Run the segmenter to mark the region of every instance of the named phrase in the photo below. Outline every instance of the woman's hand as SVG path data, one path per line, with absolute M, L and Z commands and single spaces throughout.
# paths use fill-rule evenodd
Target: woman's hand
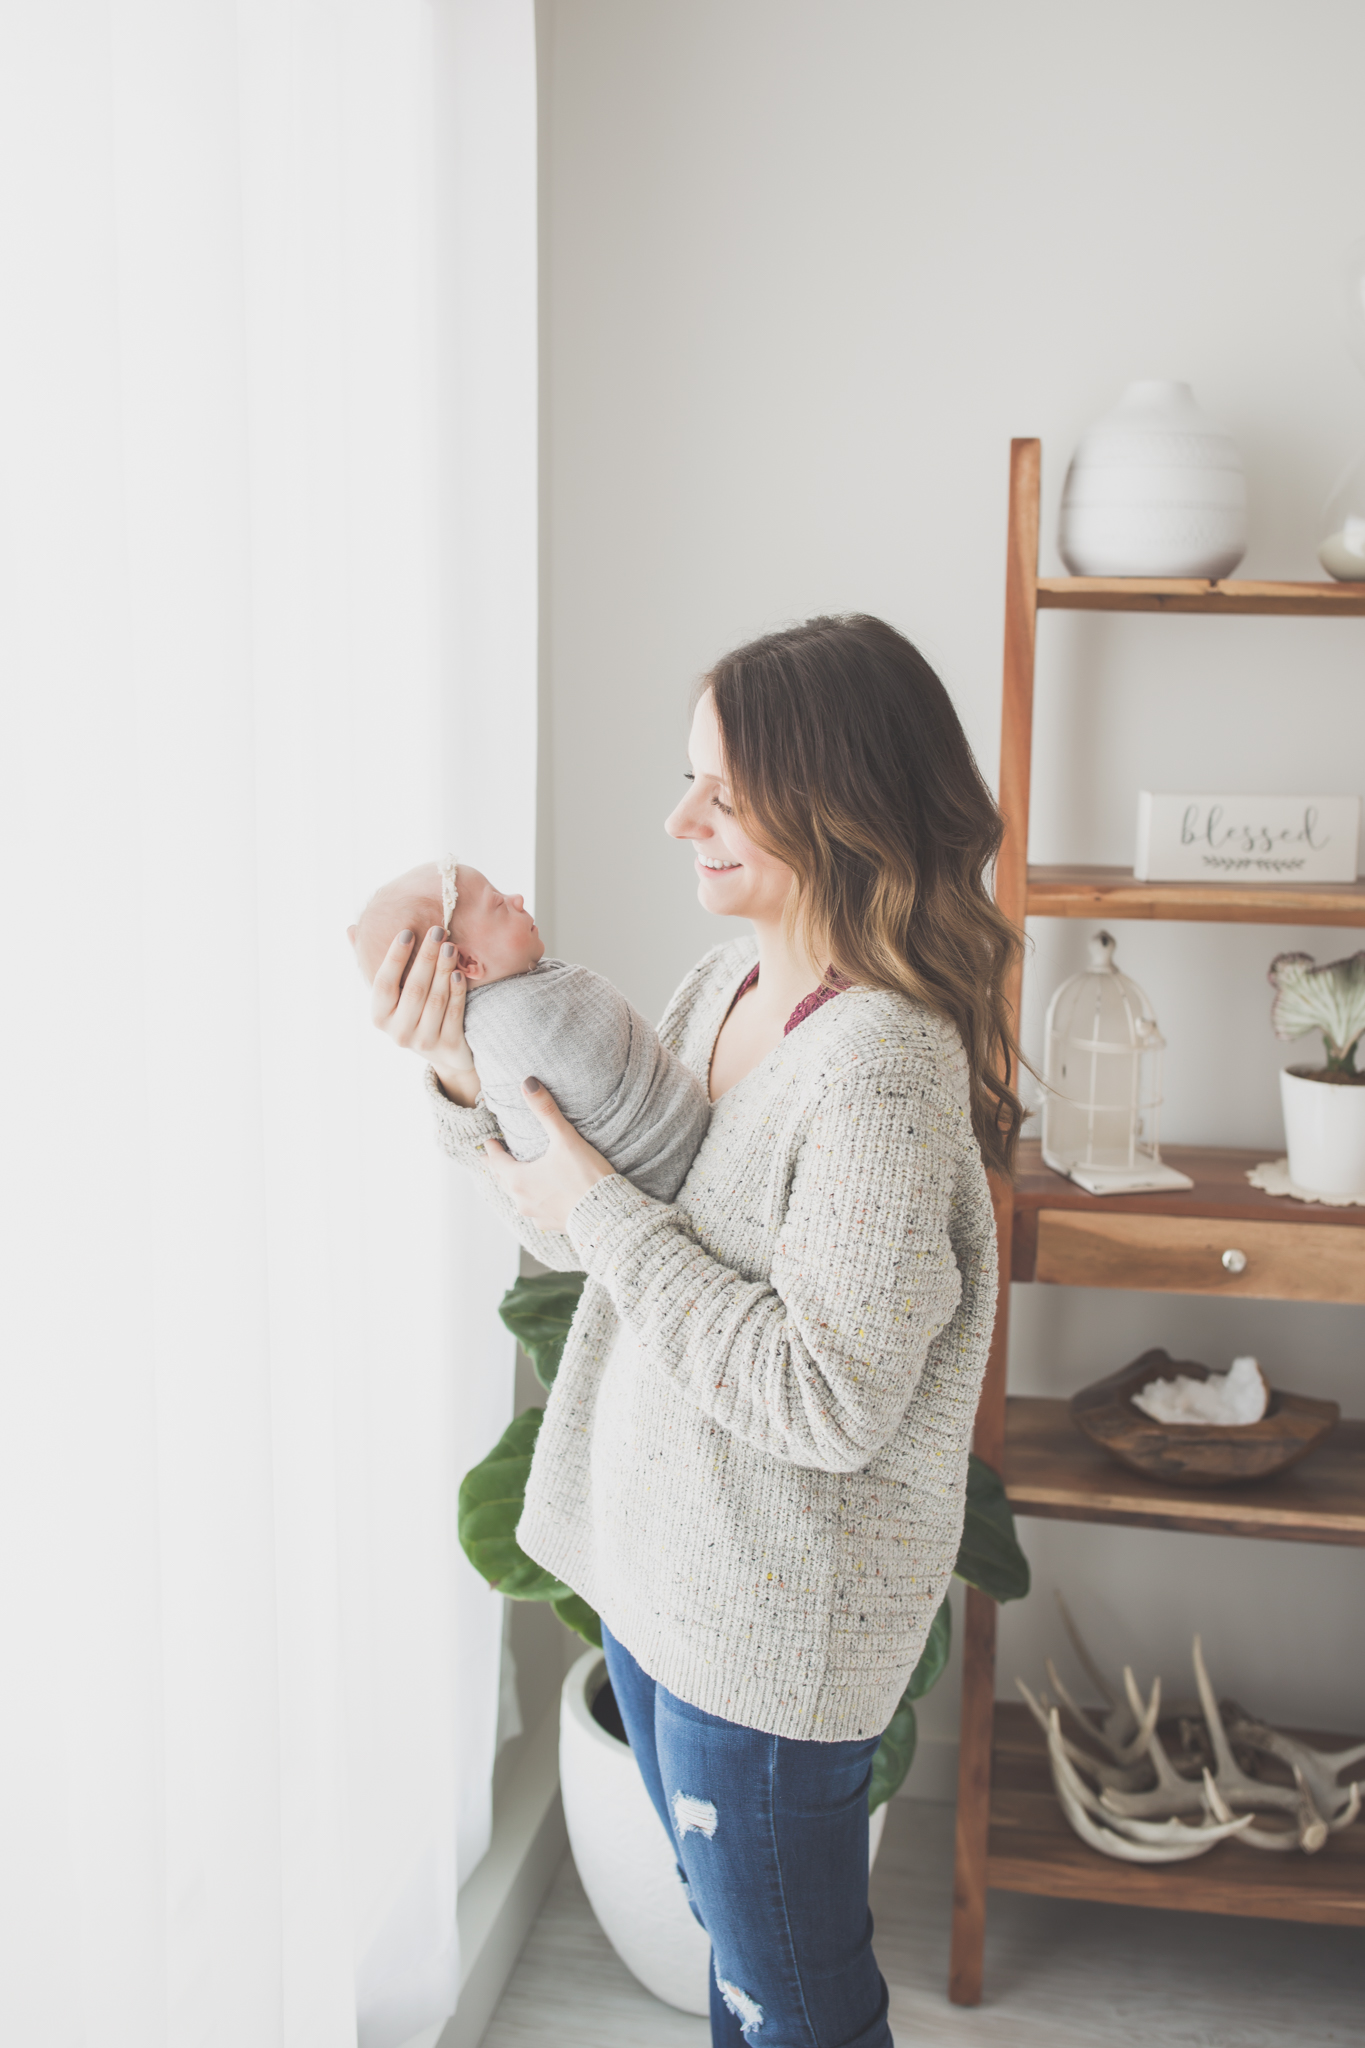
M 562 1232 L 577 1201 L 601 1180 L 612 1175 L 614 1169 L 570 1124 L 538 1079 L 530 1076 L 523 1084 L 524 1097 L 546 1126 L 549 1143 L 547 1151 L 534 1161 L 516 1162 L 496 1140 L 490 1140 L 484 1145 L 490 1172 L 511 1197 L 519 1214 L 546 1231 Z
M 456 949 L 439 925 L 427 931 L 404 982 L 402 973 L 417 940 L 412 931 L 396 935 L 376 975 L 372 991 L 372 1022 L 399 1046 L 413 1051 L 430 1063 L 446 1096 L 465 1107 L 475 1105 L 481 1088 L 472 1053 L 463 1033 L 467 987 L 464 976 L 455 966 Z

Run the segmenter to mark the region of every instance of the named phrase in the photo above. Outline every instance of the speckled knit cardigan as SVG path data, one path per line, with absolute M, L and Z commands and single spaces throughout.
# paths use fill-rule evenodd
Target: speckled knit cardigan
M 524 1224 L 482 1165 L 481 1144 L 496 1128 L 488 1111 L 451 1105 L 428 1076 L 442 1146 L 477 1171 L 486 1193 L 542 1263 L 590 1275 L 546 1410 L 518 1535 L 527 1552 L 591 1602 L 646 1671 L 692 1705 L 761 1731 L 821 1742 L 865 1738 L 884 1729 L 919 1655 L 955 1563 L 963 1516 L 966 1459 L 993 1319 L 997 1263 L 991 1201 L 969 1114 L 965 1055 L 953 1026 L 901 995 L 855 988 L 820 1007 L 715 1105 L 708 1134 L 673 1205 L 657 1202 L 617 1175 L 600 1181 L 574 1208 L 563 1236 Z M 680 986 L 659 1029 L 665 1042 L 704 1079 L 719 1028 L 756 952 L 751 940 L 711 952 Z

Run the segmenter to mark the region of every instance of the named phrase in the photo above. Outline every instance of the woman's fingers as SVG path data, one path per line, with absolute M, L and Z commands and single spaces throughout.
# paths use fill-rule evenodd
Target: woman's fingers
M 514 1160 L 495 1139 L 487 1141 L 484 1148 L 490 1172 L 523 1217 L 550 1231 L 563 1231 L 575 1204 L 599 1181 L 611 1175 L 614 1168 L 576 1131 L 535 1076 L 523 1082 L 523 1096 L 547 1125 L 548 1149 L 536 1159 L 525 1163 Z
M 526 1215 L 528 1211 L 523 1184 L 526 1168 L 514 1159 L 499 1140 L 491 1138 L 486 1140 L 483 1148 L 490 1174 L 508 1193 L 521 1214 Z
M 549 1092 L 536 1076 L 527 1076 L 522 1083 L 523 1094 L 529 1105 L 543 1122 L 549 1127 L 551 1139 L 572 1128 Z
M 387 1029 L 400 997 L 403 971 L 415 940 L 415 932 L 408 930 L 395 935 L 375 976 L 372 988 L 372 1020 L 378 1028 Z
M 438 1042 L 442 1051 L 457 1052 L 464 1049 L 464 1017 L 467 989 L 465 978 L 456 965 L 456 950 L 453 944 L 448 943 L 442 946 L 433 993 L 439 989 L 442 997 L 442 1013 L 439 1021 Z
M 445 932 L 439 925 L 429 929 L 416 953 L 386 1028 L 399 1044 L 405 1047 L 419 1047 L 418 1030 L 432 985 Z
M 430 1057 L 445 1047 L 445 1028 L 450 1009 L 450 1001 L 456 954 L 455 946 L 443 936 L 439 945 L 429 988 L 412 1042 L 415 1048 Z M 457 1047 L 463 1043 L 462 1031 L 450 1044 Z

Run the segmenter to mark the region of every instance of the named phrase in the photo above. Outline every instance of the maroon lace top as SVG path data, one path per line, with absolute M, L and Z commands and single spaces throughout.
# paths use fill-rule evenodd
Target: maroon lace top
M 825 1003 L 846 989 L 850 984 L 831 968 L 828 972 L 828 982 L 818 987 L 802 999 L 794 1009 L 784 1027 L 785 1037 Z M 760 967 L 756 964 L 742 982 L 733 999 L 730 1009 L 758 983 Z

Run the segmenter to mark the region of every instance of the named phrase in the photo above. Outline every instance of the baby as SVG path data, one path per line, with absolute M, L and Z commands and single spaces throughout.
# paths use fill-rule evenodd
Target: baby
M 473 866 L 448 861 L 416 868 L 378 891 L 363 910 L 352 938 L 365 979 L 372 982 L 397 932 L 443 926 L 457 949 L 455 963 L 466 978 L 465 1036 L 473 1054 L 485 1103 L 496 1116 L 509 1149 L 520 1161 L 539 1157 L 548 1144 L 543 1124 L 523 1098 L 521 1083 L 532 1074 L 543 1082 L 564 1114 L 619 1173 L 659 1200 L 672 1201 L 708 1128 L 711 1106 L 705 1089 L 609 981 L 585 968 L 544 957 L 544 944 L 520 895 L 503 895 Z

